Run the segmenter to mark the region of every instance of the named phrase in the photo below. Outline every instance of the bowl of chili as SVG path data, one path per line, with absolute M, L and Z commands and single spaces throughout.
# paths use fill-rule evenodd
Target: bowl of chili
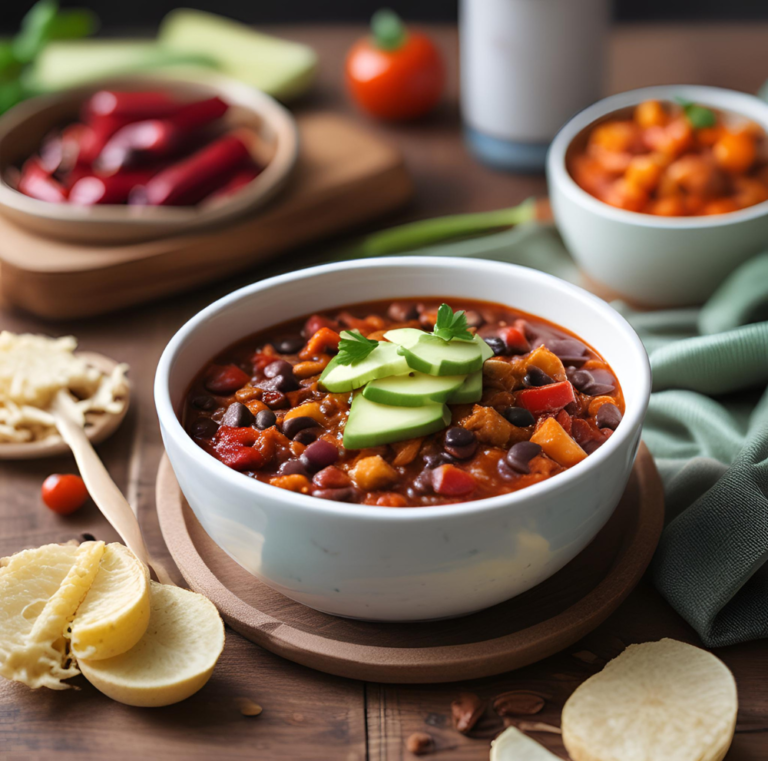
M 608 97 L 576 115 L 557 135 L 547 157 L 547 176 L 555 221 L 570 251 L 586 275 L 615 294 L 642 306 L 657 307 L 702 304 L 732 270 L 763 249 L 768 238 L 768 169 L 768 104 L 752 95 L 713 87 L 673 85 L 644 88 Z
M 179 330 L 162 354 L 155 380 L 155 399 L 165 447 L 185 497 L 208 533 L 236 561 L 270 587 L 303 604 L 336 615 L 383 621 L 414 621 L 459 616 L 497 604 L 539 584 L 583 550 L 609 518 L 627 484 L 650 392 L 650 370 L 643 346 L 627 322 L 605 302 L 572 285 L 538 271 L 501 263 L 433 258 L 405 257 L 325 265 L 273 278 L 236 291 L 203 310 Z M 368 357 L 344 365 L 352 334 L 375 345 Z M 483 380 L 480 396 L 464 387 L 478 366 Z M 423 371 L 395 368 L 415 355 Z M 420 363 L 434 349 L 439 357 L 429 366 Z M 445 408 L 427 420 L 422 414 L 428 408 Z M 475 347 L 489 347 L 477 366 Z
M 181 75 L 144 75 L 120 77 L 35 98 L 17 105 L 0 119 L 0 213 L 37 234 L 73 242 L 118 244 L 179 233 L 223 223 L 235 217 L 254 212 L 280 190 L 291 174 L 298 154 L 298 133 L 291 114 L 268 95 L 235 81 L 214 74 L 192 80 Z

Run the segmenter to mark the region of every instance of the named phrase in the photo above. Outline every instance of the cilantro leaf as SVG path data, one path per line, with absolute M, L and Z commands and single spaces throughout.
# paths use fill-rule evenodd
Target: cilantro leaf
M 447 342 L 453 339 L 468 341 L 473 341 L 473 335 L 469 332 L 465 312 L 462 310 L 454 313 L 449 305 L 443 303 L 439 308 L 437 314 L 437 319 L 433 334 L 438 337 Z
M 341 332 L 341 340 L 339 344 L 339 351 L 336 357 L 336 363 L 342 365 L 353 365 L 363 360 L 378 346 L 379 342 L 365 337 L 358 332 L 348 331 Z
M 717 119 L 715 113 L 710 109 L 679 97 L 675 99 L 682 107 L 685 115 L 690 125 L 696 129 L 700 129 L 712 127 L 716 125 Z

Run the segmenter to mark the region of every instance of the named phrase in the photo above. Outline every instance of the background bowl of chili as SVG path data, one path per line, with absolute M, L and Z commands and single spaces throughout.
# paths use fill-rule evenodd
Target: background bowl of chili
M 732 212 L 710 216 L 663 217 L 614 207 L 589 194 L 578 185 L 569 172 L 568 161 L 573 152 L 581 149 L 591 128 L 615 114 L 630 114 L 632 107 L 649 100 L 672 102 L 681 99 L 731 115 L 751 120 L 768 133 L 768 104 L 752 95 L 713 87 L 678 85 L 643 88 L 609 97 L 580 112 L 563 128 L 552 143 L 547 160 L 547 177 L 555 220 L 569 250 L 586 274 L 618 295 L 640 305 L 655 307 L 692 305 L 704 302 L 728 274 L 749 258 L 764 249 L 768 234 L 768 201 Z
M 299 602 L 331 614 L 379 621 L 409 621 L 454 617 L 492 606 L 523 592 L 552 575 L 585 548 L 611 515 L 626 485 L 638 445 L 650 391 L 650 371 L 645 350 L 629 324 L 605 302 L 579 288 L 537 271 L 501 263 L 424 257 L 402 257 L 325 265 L 255 283 L 218 300 L 187 322 L 170 341 L 159 362 L 155 382 L 155 399 L 165 448 L 185 496 L 207 532 L 236 561 L 270 587 Z M 277 488 L 233 470 L 199 447 L 182 426 L 181 415 L 190 385 L 208 358 L 251 334 L 312 312 L 323 312 L 351 302 L 394 300 L 431 296 L 443 299 L 473 299 L 505 304 L 567 328 L 591 346 L 608 362 L 623 388 L 625 416 L 612 436 L 584 461 L 549 479 L 508 494 L 456 504 L 396 508 L 335 502 Z
M 288 180 L 298 155 L 298 132 L 292 115 L 271 97 L 247 85 L 216 75 L 188 79 L 182 75 L 157 75 L 147 74 L 112 78 L 53 94 L 41 96 L 22 102 L 0 118 L 0 213 L 37 234 L 74 242 L 116 244 L 173 234 L 222 223 L 234 217 L 252 212 L 267 202 Z M 261 170 L 255 179 L 226 198 L 214 203 L 206 201 L 194 206 L 104 205 L 81 205 L 43 201 L 20 192 L 13 186 L 12 177 L 28 158 L 38 153 L 47 134 L 81 119 L 82 107 L 92 95 L 102 90 L 166 93 L 181 101 L 219 97 L 230 107 L 221 119 L 222 131 L 240 128 L 248 137 L 248 148 Z

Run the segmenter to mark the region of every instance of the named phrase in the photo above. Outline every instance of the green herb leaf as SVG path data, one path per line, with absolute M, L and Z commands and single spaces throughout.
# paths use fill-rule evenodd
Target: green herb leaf
M 473 341 L 473 335 L 469 332 L 465 312 L 462 310 L 454 313 L 449 305 L 442 303 L 438 310 L 436 324 L 432 334 L 447 342 L 453 339 L 468 341 Z
M 691 126 L 695 129 L 709 128 L 715 126 L 717 121 L 715 113 L 710 109 L 679 97 L 675 99 L 682 107 L 685 115 Z
M 58 11 L 58 0 L 39 0 L 36 4 L 31 8 L 23 18 L 20 31 L 13 40 L 13 52 L 18 61 L 22 63 L 29 63 L 36 57 L 50 39 L 51 33 Z
M 89 36 L 95 33 L 99 26 L 98 16 L 88 9 L 72 9 L 60 11 L 53 20 L 49 30 L 50 40 L 62 40 L 77 39 Z
M 337 364 L 344 365 L 353 365 L 365 359 L 378 346 L 379 342 L 374 340 L 368 339 L 357 332 L 349 331 L 345 331 L 341 333 L 341 340 L 339 344 L 339 351 L 336 357 Z

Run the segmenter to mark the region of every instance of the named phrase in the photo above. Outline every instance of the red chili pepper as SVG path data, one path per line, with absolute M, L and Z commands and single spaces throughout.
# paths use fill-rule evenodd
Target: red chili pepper
M 218 201 L 230 197 L 252 182 L 261 173 L 261 169 L 255 165 L 240 170 L 224 185 L 209 196 L 206 201 Z
M 568 380 L 540 387 L 526 389 L 517 393 L 517 403 L 531 412 L 538 413 L 557 412 L 576 399 L 572 385 Z
M 62 185 L 45 170 L 37 159 L 33 158 L 26 161 L 22 168 L 21 174 L 18 183 L 18 190 L 31 197 L 52 203 L 66 203 L 66 192 Z
M 154 177 L 142 188 L 137 188 L 130 198 L 130 202 L 142 205 L 194 205 L 227 182 L 244 163 L 250 160 L 248 149 L 242 139 L 237 135 L 232 133 L 218 139 L 191 156 L 169 167 Z
M 432 476 L 432 485 L 436 493 L 443 496 L 458 496 L 465 495 L 473 491 L 476 485 L 474 477 L 470 474 L 453 465 L 447 464 L 440 466 L 433 471 Z
M 228 104 L 218 96 L 185 104 L 174 114 L 167 119 L 181 130 L 187 132 L 198 129 L 222 117 L 228 111 Z
M 96 93 L 91 97 L 86 105 L 85 112 L 88 117 L 115 117 L 124 123 L 150 119 L 164 118 L 179 111 L 185 105 L 171 97 L 168 93 L 160 91 L 139 91 L 135 92 L 102 90 Z
M 126 203 L 132 188 L 144 184 L 161 169 L 154 168 L 143 170 L 125 171 L 104 177 L 91 175 L 80 178 L 73 185 L 69 193 L 69 203 L 81 205 L 121 204 Z

